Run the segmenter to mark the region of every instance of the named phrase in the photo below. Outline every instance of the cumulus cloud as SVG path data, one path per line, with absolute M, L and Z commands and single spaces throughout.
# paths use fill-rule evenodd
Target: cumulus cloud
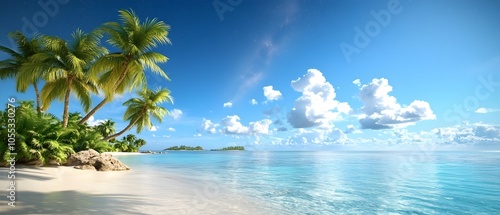
M 276 90 L 273 89 L 273 86 L 265 86 L 264 88 L 263 86 L 264 95 L 267 99 L 269 101 L 277 100 L 283 97 L 280 91 Z
M 240 117 L 236 115 L 231 115 L 233 116 L 228 116 L 222 120 L 221 124 L 223 128 L 222 127 L 222 131 L 225 135 L 226 134 L 252 135 L 267 134 L 271 133 L 269 128 L 272 123 L 272 121 L 268 119 L 264 119 L 259 121 L 249 123 L 249 126 L 244 126 L 240 121 Z
M 475 113 L 478 113 L 483 114 L 495 112 L 500 111 L 500 110 L 496 109 L 482 108 L 477 108 L 479 109 L 475 110 Z
M 250 102 L 250 104 L 255 105 L 259 104 L 258 103 L 256 100 L 257 99 L 252 99 Z
M 158 131 L 156 130 L 160 127 L 156 126 L 152 125 L 154 126 L 152 126 L 148 129 L 151 131 Z
M 222 123 L 223 128 L 223 132 L 226 134 L 244 134 L 248 133 L 249 129 L 241 124 L 239 116 L 235 115 L 231 116 L 228 116 L 222 120 L 221 125 Z
M 362 85 L 361 84 L 360 79 L 357 79 L 352 82 L 352 83 L 358 86 L 358 87 Z
M 270 134 L 269 127 L 271 125 L 272 121 L 268 119 L 263 119 L 263 120 L 252 122 L 249 125 L 249 130 L 250 134 Z
M 480 123 L 470 124 L 466 123 L 458 126 L 451 127 L 447 127 L 435 129 L 433 131 L 438 138 L 439 142 L 447 144 L 472 144 L 476 145 L 487 144 L 495 144 L 500 147 L 500 125 L 495 125 Z
M 289 123 L 295 128 L 305 128 L 317 126 L 327 127 L 331 127 L 330 123 L 334 120 L 339 119 L 342 114 L 348 114 L 351 110 L 350 106 L 345 102 L 340 102 L 335 99 L 336 95 L 333 87 L 326 79 L 320 71 L 315 69 L 309 69 L 305 75 L 295 80 L 291 81 L 291 85 L 294 90 L 303 93 L 299 98 L 295 100 L 294 106 L 287 116 Z
M 170 127 L 166 129 L 169 131 L 174 132 L 177 130 L 175 128 L 171 127 Z
M 273 141 L 272 144 L 281 145 L 305 145 L 309 144 L 322 145 L 342 144 L 347 143 L 348 139 L 344 132 L 339 129 L 335 128 L 328 130 L 313 128 L 304 129 L 306 128 L 301 128 L 296 130 L 296 132 L 290 137 Z
M 219 127 L 219 124 L 212 123 L 211 120 L 210 120 L 203 118 L 202 125 L 202 129 L 207 132 L 212 134 L 217 133 L 217 127 Z
M 101 124 L 105 122 L 107 120 L 103 120 L 99 119 L 100 120 L 95 120 L 94 116 L 90 116 L 88 120 L 87 119 L 87 124 L 90 126 L 96 126 Z
M 181 110 L 177 109 L 172 109 L 174 110 L 170 111 L 171 114 L 173 119 L 176 120 L 180 119 L 183 115 L 183 112 Z
M 414 124 L 415 122 L 423 120 L 431 120 L 436 118 L 428 103 L 424 101 L 416 100 L 410 103 L 410 105 L 402 107 L 397 101 L 395 97 L 388 95 L 388 93 L 392 91 L 392 86 L 389 85 L 387 79 L 382 78 L 380 79 L 374 79 L 368 85 L 364 85 L 360 88 L 360 92 L 359 96 L 364 105 L 362 108 L 364 114 L 358 119 L 363 129 L 387 129 L 399 127 L 403 127 Z
M 232 107 L 233 103 L 232 105 L 232 102 L 227 102 L 223 104 L 223 105 L 224 108 L 228 107 Z

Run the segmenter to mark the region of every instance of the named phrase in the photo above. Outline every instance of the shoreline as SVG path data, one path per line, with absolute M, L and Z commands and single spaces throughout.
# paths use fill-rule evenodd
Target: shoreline
M 109 154 L 113 156 L 131 155 L 145 155 L 150 153 L 133 152 L 103 152 L 100 154 Z
M 50 166 L 40 167 L 18 166 L 16 170 L 15 184 L 16 184 L 15 207 L 7 206 L 8 201 L 2 201 L 0 208 L 0 214 L 87 214 L 92 213 L 111 214 L 169 214 L 269 214 L 273 210 L 263 210 L 263 203 L 252 198 L 226 190 L 222 184 L 206 179 L 196 179 L 186 176 L 169 173 L 161 172 L 154 168 L 133 169 L 126 171 L 112 171 L 106 172 L 74 169 L 70 166 Z M 7 187 L 10 181 L 7 177 L 9 169 L 1 167 L 0 172 L 0 186 Z

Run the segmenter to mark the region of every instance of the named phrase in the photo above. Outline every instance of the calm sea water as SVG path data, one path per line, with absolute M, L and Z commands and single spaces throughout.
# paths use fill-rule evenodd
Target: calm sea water
M 123 156 L 119 158 L 134 169 L 151 168 L 163 172 L 181 175 L 191 180 L 209 181 L 204 189 L 204 195 L 209 196 L 228 190 L 266 202 L 266 207 L 274 208 L 277 214 L 500 214 L 500 152 L 251 152 L 247 151 L 221 152 L 202 151 L 198 152 L 176 151 L 167 154 L 153 155 Z

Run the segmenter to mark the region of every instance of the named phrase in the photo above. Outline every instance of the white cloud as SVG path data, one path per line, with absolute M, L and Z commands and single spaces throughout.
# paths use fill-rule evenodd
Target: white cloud
M 177 109 L 174 109 L 171 111 L 170 112 L 174 120 L 178 120 L 179 119 L 183 116 L 183 112 L 181 110 Z
M 270 134 L 269 127 L 272 123 L 272 120 L 266 119 L 264 119 L 256 122 L 251 122 L 249 125 L 249 132 L 252 134 Z
M 233 103 L 232 105 L 232 102 L 227 102 L 223 104 L 224 109 L 226 107 L 232 107 Z
M 259 103 L 254 99 L 253 99 L 249 102 L 253 105 L 257 105 Z
M 434 134 L 438 137 L 437 142 L 443 144 L 453 144 L 476 145 L 492 145 L 497 147 L 500 146 L 500 125 L 495 125 L 480 123 L 470 124 L 466 123 L 461 125 L 450 127 L 438 128 L 433 130 Z
M 203 117 L 202 126 L 203 130 L 204 130 L 209 133 L 217 133 L 217 127 L 220 125 L 218 124 L 212 123 L 211 121 L 204 118 Z
M 348 141 L 348 139 L 344 132 L 339 129 L 335 128 L 328 130 L 313 128 L 301 128 L 297 129 L 294 135 L 290 137 L 273 141 L 272 140 L 272 144 L 277 145 L 305 145 L 310 144 L 321 145 L 344 144 Z
M 273 86 L 265 86 L 264 88 L 263 86 L 264 95 L 267 99 L 269 101 L 277 100 L 283 97 L 280 91 L 276 90 L 273 89 Z
M 201 137 L 203 135 L 200 133 L 193 135 L 195 137 Z
M 418 100 L 411 102 L 409 106 L 402 107 L 397 101 L 395 97 L 388 95 L 388 93 L 392 91 L 392 87 L 388 83 L 387 79 L 382 78 L 380 79 L 373 79 L 371 83 L 367 85 L 363 85 L 360 89 L 360 98 L 364 105 L 362 108 L 364 114 L 358 119 L 363 129 L 386 129 L 399 127 L 399 128 L 414 124 L 415 122 L 423 120 L 431 120 L 436 118 L 427 102 Z
M 249 131 L 248 127 L 246 127 L 241 124 L 239 116 L 235 115 L 231 116 L 227 116 L 227 117 L 223 119 L 221 123 L 224 128 L 223 127 L 223 132 L 226 134 L 247 134 Z
M 358 87 L 362 85 L 361 84 L 360 79 L 357 79 L 352 82 L 352 83 L 358 86 Z
M 171 127 L 170 127 L 166 129 L 169 131 L 174 132 L 177 130 L 175 128 Z
M 320 71 L 315 69 L 309 69 L 306 75 L 296 80 L 291 81 L 291 85 L 294 90 L 302 93 L 302 96 L 295 100 L 294 106 L 288 114 L 288 121 L 294 128 L 304 128 L 318 126 L 329 128 L 332 127 L 331 122 L 341 118 L 341 114 L 347 114 L 352 111 L 347 102 L 340 102 L 335 99 L 336 95 L 333 87 L 326 79 Z
M 162 135 L 162 137 L 166 138 L 170 138 L 172 136 L 168 135 Z
M 500 111 L 499 109 L 495 109 L 481 108 L 477 108 L 479 109 L 475 110 L 475 113 L 478 113 L 483 114 L 495 112 Z
M 228 116 L 222 120 L 221 125 L 223 126 L 222 131 L 225 134 L 251 135 L 270 134 L 271 132 L 269 128 L 272 123 L 272 120 L 266 119 L 254 122 L 250 122 L 248 127 L 241 124 L 240 119 L 240 117 L 236 115 L 232 115 L 234 116 Z
M 90 116 L 88 120 L 87 119 L 87 124 L 90 126 L 96 126 L 101 124 L 105 122 L 107 120 L 103 120 L 99 119 L 100 120 L 95 120 L 94 116 Z
M 151 131 L 158 131 L 156 130 L 160 127 L 156 126 L 153 125 L 151 128 L 148 129 Z

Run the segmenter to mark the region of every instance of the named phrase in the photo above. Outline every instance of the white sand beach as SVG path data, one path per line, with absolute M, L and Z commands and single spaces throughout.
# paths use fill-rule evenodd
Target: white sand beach
M 128 171 L 108 172 L 101 172 L 89 170 L 78 170 L 71 167 L 61 166 L 59 167 L 17 167 L 16 172 L 16 180 L 15 207 L 8 206 L 8 198 L 3 197 L 0 214 L 135 214 L 276 214 L 276 211 L 266 210 L 263 204 L 247 197 L 226 191 L 222 186 L 211 181 L 195 181 L 179 176 L 147 170 L 139 170 L 133 169 Z M 8 168 L 0 168 L 0 185 L 4 188 L 2 193 L 9 195 L 5 190 L 9 185 Z

